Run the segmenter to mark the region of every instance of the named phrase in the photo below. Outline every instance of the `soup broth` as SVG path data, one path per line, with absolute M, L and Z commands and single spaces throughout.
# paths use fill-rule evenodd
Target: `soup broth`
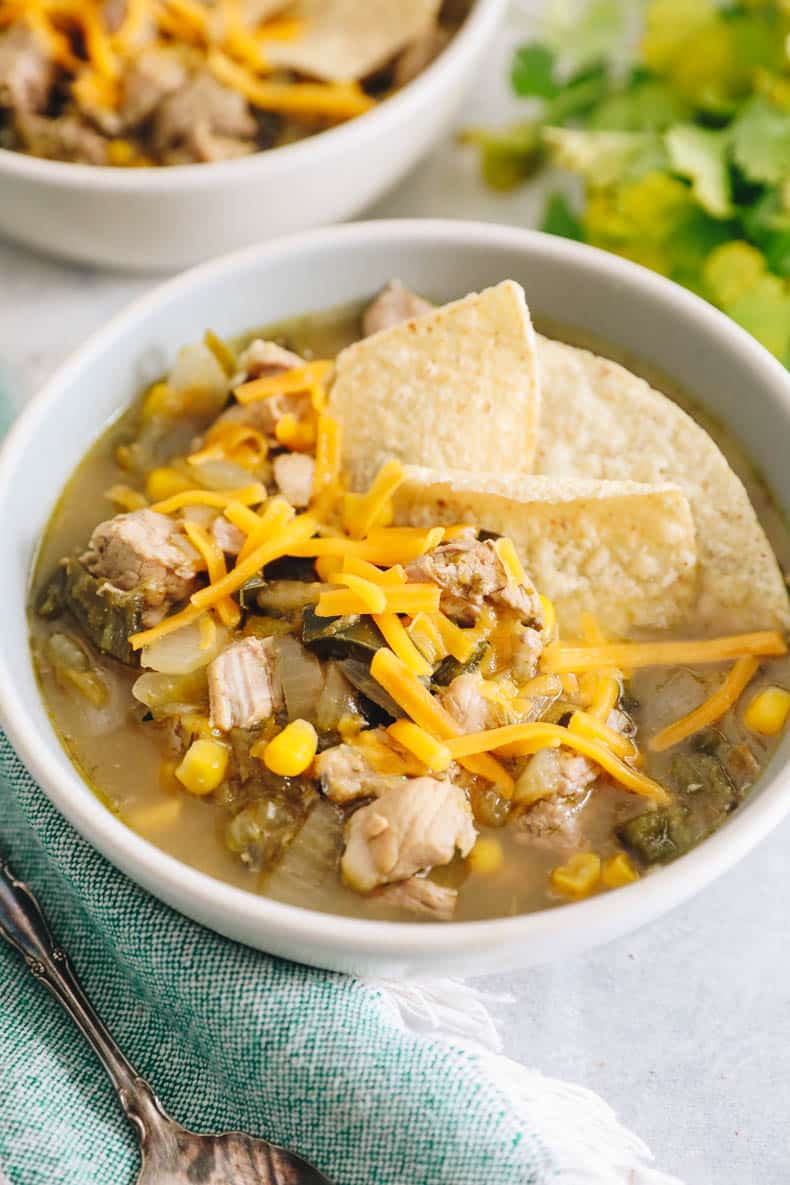
M 131 692 L 140 670 L 125 667 L 80 638 L 80 644 L 107 693 L 92 700 L 52 662 L 51 636 L 74 633 L 73 624 L 30 612 L 33 653 L 43 694 L 56 732 L 72 760 L 103 803 L 131 828 L 175 859 L 239 888 L 324 912 L 360 917 L 418 920 L 419 916 L 376 895 L 362 895 L 345 886 L 337 872 L 343 847 L 343 813 L 312 789 L 297 809 L 296 836 L 278 860 L 246 863 L 229 846 L 228 819 L 234 793 L 224 788 L 200 798 L 184 792 L 174 777 L 169 729 L 143 711 Z M 496 792 L 479 785 L 470 790 L 475 823 L 481 837 L 495 839 L 494 856 L 485 860 L 455 859 L 429 873 L 433 883 L 458 890 L 455 920 L 484 919 L 554 907 L 569 899 L 552 880 L 551 871 L 569 858 L 568 839 L 535 838 L 507 823 L 507 805 Z M 128 448 L 144 432 L 147 393 L 100 437 L 73 477 L 60 502 L 42 542 L 34 576 L 32 604 L 39 604 L 60 558 L 78 551 L 111 509 L 106 492 L 116 486 L 137 485 L 128 470 Z M 711 794 L 706 830 L 715 827 L 750 791 L 776 742 L 745 728 L 741 705 L 714 725 L 664 752 L 645 751 L 642 771 L 663 785 L 694 784 L 694 769 L 704 781 L 715 766 L 724 780 L 726 805 L 716 798 L 717 788 L 703 787 L 701 795 Z M 619 704 L 640 737 L 652 735 L 698 705 L 722 680 L 723 664 L 635 669 Z M 712 435 L 745 485 L 782 566 L 790 562 L 790 535 L 767 489 L 733 437 L 660 376 L 644 376 L 679 403 Z M 360 307 L 346 307 L 326 314 L 298 319 L 250 335 L 236 344 L 237 351 L 257 336 L 276 342 L 304 358 L 331 358 L 360 335 Z M 594 851 L 604 863 L 623 851 L 622 825 L 645 811 L 645 800 L 608 780 L 591 793 L 581 815 L 580 851 Z M 150 445 L 154 460 L 163 465 L 206 426 L 199 418 L 180 422 Z M 790 687 L 790 667 L 785 657 L 765 662 L 750 685 L 749 696 L 768 684 Z M 627 866 L 638 876 L 650 870 L 637 847 L 630 846 Z M 552 325 L 542 329 L 572 344 L 600 347 Z M 591 891 L 605 891 L 602 880 Z

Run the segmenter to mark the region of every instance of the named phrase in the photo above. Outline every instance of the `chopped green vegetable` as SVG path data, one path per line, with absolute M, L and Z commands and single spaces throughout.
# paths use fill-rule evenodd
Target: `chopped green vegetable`
M 139 666 L 139 653 L 132 650 L 128 638 L 143 628 L 144 598 L 139 592 L 124 592 L 106 581 L 94 578 L 76 557 L 63 561 L 47 589 L 38 609 L 43 616 L 57 615 L 61 606 L 71 613 L 88 639 L 101 651 L 130 666 Z
M 713 0 L 648 0 L 640 43 L 633 36 L 634 6 L 625 0 L 589 0 L 582 7 L 551 1 L 540 40 L 517 49 L 511 72 L 513 90 L 532 101 L 532 119 L 495 134 L 478 131 L 466 138 L 480 147 L 484 177 L 497 188 L 509 188 L 532 176 L 545 160 L 583 178 L 584 192 L 577 215 L 557 193 L 549 195 L 542 228 L 607 249 L 664 274 L 717 304 L 777 357 L 790 366 L 790 299 L 785 281 L 790 279 L 790 66 L 785 50 L 790 34 L 790 5 L 784 0 L 752 0 L 729 4 Z M 628 41 L 638 48 L 624 54 Z
M 341 659 L 352 658 L 359 659 L 369 664 L 375 652 L 386 644 L 382 634 L 368 617 L 350 616 L 326 618 L 317 616 L 312 607 L 305 607 L 302 618 L 302 642 L 321 659 Z
M 488 649 L 487 641 L 482 641 L 475 649 L 470 657 L 465 661 L 458 660 L 449 655 L 440 662 L 432 676 L 431 683 L 434 688 L 448 686 L 457 676 L 477 670 Z
M 584 242 L 584 230 L 582 224 L 571 208 L 563 193 L 555 192 L 548 199 L 541 228 L 544 232 Z
M 678 173 L 691 181 L 693 194 L 700 206 L 715 217 L 724 218 L 733 213 L 727 159 L 729 136 L 726 131 L 716 131 L 689 124 L 677 124 L 666 133 L 665 142 L 672 168 Z

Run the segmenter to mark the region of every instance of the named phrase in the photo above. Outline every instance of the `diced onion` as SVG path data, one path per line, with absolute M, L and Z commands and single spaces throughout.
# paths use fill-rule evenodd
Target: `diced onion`
M 285 635 L 276 639 L 279 672 L 289 720 L 303 719 L 313 723 L 316 718 L 318 707 L 324 684 L 322 669 L 319 660 L 308 651 L 292 636 Z
M 199 619 L 180 629 L 156 639 L 153 643 L 141 650 L 141 665 L 154 671 L 170 675 L 187 675 L 209 664 L 225 646 L 229 638 L 228 631 L 218 623 L 212 644 L 205 649 L 201 648 L 202 637 Z

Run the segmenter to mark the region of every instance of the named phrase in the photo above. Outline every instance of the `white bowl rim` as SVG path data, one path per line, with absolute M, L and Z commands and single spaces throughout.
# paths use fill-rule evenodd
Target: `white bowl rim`
M 245 919 L 245 929 L 266 948 L 266 937 L 309 952 L 312 942 L 337 949 L 346 958 L 421 959 L 429 950 L 435 962 L 530 940 L 547 949 L 568 947 L 579 931 L 606 936 L 623 933 L 649 921 L 692 896 L 732 866 L 773 829 L 790 810 L 790 782 L 787 765 L 724 826 L 686 855 L 618 891 L 536 912 L 478 921 L 409 923 L 352 918 L 290 905 L 236 888 L 188 866 L 136 834 L 94 796 L 63 748 L 56 754 L 38 746 L 35 726 L 13 691 L 14 675 L 0 644 L 0 721 L 18 754 L 60 813 L 103 855 L 152 892 L 170 900 L 190 897 L 212 914 Z M 93 355 L 108 355 L 113 341 L 156 315 L 160 307 L 211 280 L 265 258 L 316 245 L 374 244 L 383 238 L 403 236 L 411 246 L 445 244 L 463 250 L 465 243 L 507 249 L 523 257 L 539 244 L 542 255 L 569 262 L 576 260 L 600 273 L 604 281 L 644 292 L 648 297 L 673 304 L 679 314 L 695 321 L 710 343 L 741 353 L 766 387 L 772 388 L 790 416 L 790 375 L 754 338 L 701 298 L 647 269 L 595 248 L 531 230 L 479 222 L 405 219 L 363 222 L 302 232 L 267 244 L 256 245 L 195 267 L 149 292 L 113 318 L 68 359 L 21 413 L 0 449 L 0 508 L 9 499 L 12 457 L 29 449 L 40 424 L 58 406 L 63 392 Z M 0 635 L 21 625 L 2 617 Z M 776 775 L 776 757 L 768 765 Z
M 474 4 L 463 24 L 437 58 L 399 91 L 364 114 L 293 143 L 232 160 L 142 169 L 126 169 L 37 158 L 21 152 L 0 148 L 0 172 L 60 187 L 122 193 L 141 193 L 200 188 L 209 189 L 228 183 L 244 184 L 248 178 L 272 178 L 305 161 L 309 152 L 311 166 L 317 171 L 327 163 L 321 154 L 343 153 L 356 136 L 361 139 L 385 136 L 392 124 L 406 121 L 419 110 L 433 87 L 440 86 L 444 78 L 496 24 L 505 10 L 507 0 L 474 0 Z

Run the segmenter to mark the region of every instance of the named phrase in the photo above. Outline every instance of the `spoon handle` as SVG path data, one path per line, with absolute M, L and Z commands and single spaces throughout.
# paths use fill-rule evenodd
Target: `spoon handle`
M 15 878 L 7 864 L 0 859 L 0 935 L 22 955 L 31 974 L 48 989 L 67 1011 L 92 1047 L 113 1083 L 125 1113 L 138 1129 L 143 1140 L 153 1129 L 167 1122 L 156 1097 L 147 1082 L 139 1076 L 120 1050 L 86 996 L 66 955 L 54 940 L 40 905 L 28 886 Z

